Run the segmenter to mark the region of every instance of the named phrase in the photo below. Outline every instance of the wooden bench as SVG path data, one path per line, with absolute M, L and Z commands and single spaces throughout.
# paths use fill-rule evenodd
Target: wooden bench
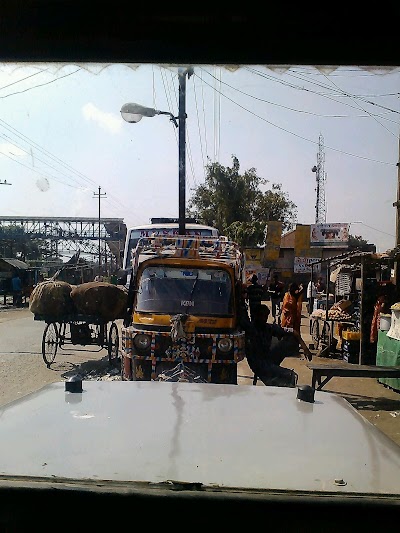
M 306 365 L 312 372 L 312 387 L 317 390 L 321 390 L 325 384 L 329 382 L 332 377 L 354 377 L 377 378 L 385 377 L 400 378 L 400 366 L 393 367 L 389 366 L 359 365 L 346 363 L 318 364 L 310 363 Z M 317 388 L 314 386 L 318 384 Z M 322 381 L 323 376 L 325 379 Z

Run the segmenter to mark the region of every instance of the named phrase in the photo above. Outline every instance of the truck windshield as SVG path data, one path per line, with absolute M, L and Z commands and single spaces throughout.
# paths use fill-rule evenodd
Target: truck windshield
M 223 270 L 215 269 L 185 269 L 181 267 L 148 267 L 143 270 L 140 278 L 136 303 L 136 311 L 169 314 L 188 313 L 194 315 L 207 315 L 232 316 L 232 283 L 229 273 Z

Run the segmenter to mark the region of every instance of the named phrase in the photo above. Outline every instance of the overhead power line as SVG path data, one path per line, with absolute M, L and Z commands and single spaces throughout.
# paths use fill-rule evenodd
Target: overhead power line
M 0 87 L 0 90 L 2 90 L 16 84 L 26 80 L 37 75 L 47 71 L 49 69 L 45 69 L 41 70 L 32 74 L 21 79 L 6 85 L 2 87 Z
M 237 106 L 256 117 L 265 122 L 276 128 L 289 134 L 313 144 L 318 144 L 318 141 L 315 141 L 302 136 L 278 125 L 264 118 L 243 106 L 234 100 L 230 98 L 222 92 L 220 94 Z M 377 160 L 363 156 L 351 153 L 329 146 L 325 146 L 325 148 L 346 155 L 369 161 L 392 166 L 396 166 L 397 162 L 393 163 Z M 203 79 L 204 84 L 205 83 L 215 91 L 217 91 L 217 89 Z
M 343 114 L 339 115 L 335 114 L 323 114 L 317 113 L 310 111 L 298 109 L 294 108 L 255 96 L 245 92 L 225 82 L 221 81 L 224 85 L 244 95 L 256 100 L 285 109 L 295 112 L 300 113 L 316 116 L 330 118 L 347 118 L 355 116 L 353 115 L 347 115 Z M 205 72 L 211 77 L 217 79 L 211 73 L 204 69 L 201 69 Z M 384 119 L 398 124 L 398 122 L 386 118 Z M 355 115 L 358 117 L 363 117 L 368 118 L 366 115 Z M 356 106 L 349 106 L 354 108 Z M 380 114 L 376 116 L 381 116 Z M 376 115 L 371 114 L 372 116 Z M 340 96 L 344 96 L 343 94 Z
M 0 96 L 0 99 L 4 99 L 17 94 L 21 94 L 37 88 L 40 87 L 53 83 L 60 80 L 61 79 L 72 75 L 82 69 L 80 68 L 79 68 L 73 72 L 66 74 L 48 82 L 31 87 L 28 88 L 24 90 L 12 93 L 7 94 L 9 95 Z
M 349 224 L 359 224 L 369 228 L 373 230 L 392 237 L 395 237 L 395 235 L 391 234 L 381 230 L 368 225 L 363 223 L 364 222 L 352 222 Z
M 324 95 L 321 93 L 296 85 L 292 84 L 288 82 L 267 74 L 262 73 L 254 69 L 249 67 L 245 67 L 248 71 L 252 72 L 257 75 L 276 82 L 290 87 L 296 89 L 308 92 L 319 95 L 319 96 L 323 96 L 332 100 L 338 103 L 341 103 L 331 97 Z M 400 111 L 394 110 L 373 102 L 371 104 L 397 114 L 400 114 Z M 345 104 L 351 107 L 355 107 L 349 104 Z M 310 81 L 306 80 L 302 79 L 302 81 Z M 366 102 L 370 103 L 369 101 Z
M 397 137 L 397 135 L 390 130 L 375 117 L 376 116 L 372 114 L 367 110 L 365 109 L 359 104 L 354 96 L 341 89 L 333 80 L 329 80 L 329 78 L 327 78 L 329 82 L 333 84 L 338 90 L 342 92 L 342 94 L 354 100 L 356 104 L 360 109 L 366 113 L 381 126 L 387 131 L 394 136 Z
M 0 126 L 2 127 L 35 149 L 40 151 L 44 155 L 60 165 L 77 176 L 82 180 L 91 186 L 96 185 L 96 182 L 71 166 L 58 157 L 53 154 L 3 120 L 0 118 Z M 109 194 L 108 201 L 113 201 L 119 207 L 127 207 L 122 202 L 113 195 Z M 69 177 L 70 180 L 77 182 L 75 178 Z M 13 144 L 16 144 L 15 140 L 10 138 Z M 58 180 L 61 183 L 70 186 L 65 182 Z M 53 176 L 51 176 L 52 179 L 57 179 Z M 60 170 L 56 169 L 59 172 L 63 174 Z M 28 169 L 30 167 L 24 164 Z M 10 158 L 14 161 L 17 160 Z M 82 188 L 81 186 L 76 188 Z

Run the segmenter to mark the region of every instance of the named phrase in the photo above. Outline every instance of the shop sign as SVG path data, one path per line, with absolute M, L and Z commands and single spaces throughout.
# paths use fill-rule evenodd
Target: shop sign
M 311 246 L 338 247 L 342 247 L 346 248 L 348 246 L 349 236 L 349 223 L 328 223 L 326 224 L 315 224 L 311 225 L 310 242 Z
M 320 260 L 318 258 L 304 257 L 294 257 L 294 273 L 311 273 L 312 266 L 310 266 Z M 314 265 L 313 272 L 321 272 L 321 263 L 319 263 Z
M 251 264 L 260 264 L 261 266 L 261 257 L 262 249 L 258 248 L 245 248 L 244 251 L 246 263 Z
M 297 224 L 295 232 L 295 244 L 294 249 L 295 253 L 295 257 L 308 257 L 312 255 L 310 252 L 310 225 Z
M 274 261 L 278 260 L 280 251 L 280 246 L 282 234 L 282 221 L 268 221 L 266 226 L 265 235 L 265 253 L 264 257 L 265 261 Z
M 255 273 L 257 275 L 259 284 L 263 285 L 269 280 L 270 276 L 270 269 L 268 268 L 264 268 L 260 267 L 260 268 L 249 266 L 245 268 L 245 278 L 247 282 Z

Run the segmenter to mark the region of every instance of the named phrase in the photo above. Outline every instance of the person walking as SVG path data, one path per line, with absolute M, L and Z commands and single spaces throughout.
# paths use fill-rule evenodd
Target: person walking
M 281 323 L 282 327 L 287 327 L 292 328 L 300 334 L 301 318 L 301 313 L 302 301 L 304 290 L 303 286 L 294 282 L 289 285 L 289 290 L 285 294 L 283 299 L 281 317 Z
M 15 271 L 11 281 L 11 285 L 13 294 L 13 305 L 19 307 L 22 305 L 22 282 L 20 277 L 19 276 L 17 271 Z
M 250 280 L 250 284 L 247 288 L 246 294 L 247 298 L 249 304 L 250 318 L 253 319 L 254 310 L 260 305 L 264 296 L 264 288 L 259 284 L 257 275 L 254 273 Z
M 314 299 L 316 298 L 317 294 L 317 289 L 313 279 L 311 279 L 307 287 L 307 309 L 309 316 L 313 312 L 314 304 Z
M 280 324 L 281 320 L 281 306 L 284 294 L 284 283 L 279 280 L 279 274 L 275 273 L 273 277 L 273 281 L 269 285 L 269 289 L 268 291 L 270 295 L 271 299 L 271 306 L 273 322 Z

